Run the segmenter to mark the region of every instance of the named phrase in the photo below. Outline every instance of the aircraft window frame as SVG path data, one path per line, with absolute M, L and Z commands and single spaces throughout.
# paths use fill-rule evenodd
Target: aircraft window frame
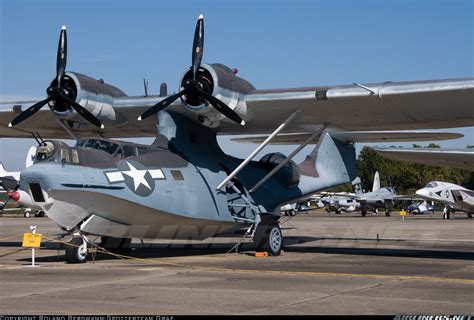
M 116 143 L 110 141 L 98 139 L 89 139 L 84 143 L 82 144 L 82 148 L 86 148 L 98 150 L 102 151 L 107 154 L 111 156 L 114 156 L 120 148 L 120 145 Z M 111 148 L 114 147 L 113 151 Z

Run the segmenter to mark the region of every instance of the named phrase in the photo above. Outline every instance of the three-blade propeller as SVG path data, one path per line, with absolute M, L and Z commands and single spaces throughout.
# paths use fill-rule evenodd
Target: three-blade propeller
M 223 102 L 205 91 L 202 81 L 198 76 L 199 68 L 200 68 L 203 54 L 204 38 L 204 20 L 203 15 L 200 15 L 197 21 L 194 37 L 192 52 L 192 67 L 191 65 L 192 75 L 191 79 L 186 79 L 183 84 L 183 88 L 180 92 L 170 96 L 162 100 L 144 112 L 138 119 L 140 121 L 147 118 L 164 109 L 176 100 L 184 95 L 191 95 L 208 102 L 218 111 L 233 121 L 245 126 L 245 123 L 237 113 Z
M 66 28 L 64 25 L 61 30 L 58 47 L 56 73 L 56 81 L 48 87 L 46 91 L 48 96 L 47 98 L 33 105 L 18 115 L 10 122 L 9 127 L 14 126 L 27 119 L 33 115 L 49 102 L 52 101 L 56 104 L 65 104 L 71 107 L 85 119 L 94 125 L 102 129 L 104 128 L 104 125 L 93 115 L 86 109 L 68 97 L 68 91 L 62 83 L 65 73 L 67 57 L 67 41 Z

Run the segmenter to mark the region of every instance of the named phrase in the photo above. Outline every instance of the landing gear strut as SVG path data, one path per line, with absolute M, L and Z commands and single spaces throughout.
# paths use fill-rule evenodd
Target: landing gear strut
M 68 263 L 85 263 L 87 260 L 88 250 L 86 241 L 81 237 L 73 237 L 69 243 L 66 247 L 65 253 L 66 259 Z
M 283 238 L 282 234 L 281 229 L 277 221 L 271 222 L 263 221 L 259 223 L 255 231 L 253 240 L 257 251 L 262 252 L 268 252 L 269 255 L 276 256 L 280 255 L 282 250 L 283 244 Z

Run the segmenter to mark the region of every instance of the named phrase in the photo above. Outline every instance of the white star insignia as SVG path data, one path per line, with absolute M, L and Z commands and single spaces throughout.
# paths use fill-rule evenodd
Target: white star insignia
M 127 161 L 127 165 L 128 165 L 130 170 L 128 171 L 122 171 L 122 173 L 132 178 L 133 179 L 135 191 L 136 191 L 141 184 L 151 190 L 151 188 L 148 182 L 146 181 L 145 176 L 147 174 L 148 170 L 137 170 L 133 165 L 128 162 Z

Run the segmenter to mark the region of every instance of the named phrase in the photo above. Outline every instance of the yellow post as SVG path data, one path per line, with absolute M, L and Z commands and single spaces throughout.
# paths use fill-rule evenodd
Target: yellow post
M 406 212 L 403 208 L 400 212 L 400 217 L 401 215 L 402 220 L 405 220 Z

